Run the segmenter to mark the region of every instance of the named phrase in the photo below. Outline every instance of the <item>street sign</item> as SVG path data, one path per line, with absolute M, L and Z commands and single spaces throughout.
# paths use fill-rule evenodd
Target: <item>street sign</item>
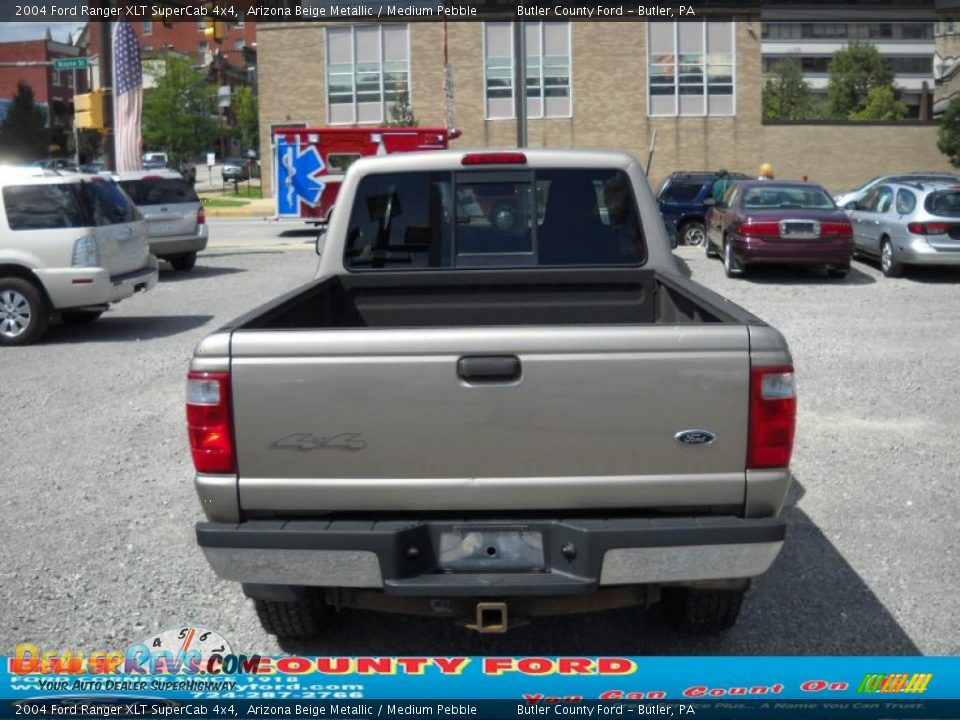
M 84 57 L 76 57 L 74 58 L 55 58 L 53 61 L 53 68 L 58 71 L 67 70 L 80 70 L 87 69 L 89 66 L 88 58 Z

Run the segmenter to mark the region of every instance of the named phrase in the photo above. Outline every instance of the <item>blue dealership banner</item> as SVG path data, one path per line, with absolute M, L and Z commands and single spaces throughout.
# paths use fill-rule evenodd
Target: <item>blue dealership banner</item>
M 304 657 L 227 653 L 155 652 L 142 645 L 115 651 L 50 650 L 23 643 L 12 657 L 4 657 L 0 674 L 0 717 L 96 716 L 155 717 L 235 717 L 294 715 L 312 717 L 461 717 L 470 718 L 643 716 L 715 718 L 960 718 L 960 658 L 944 657 L 373 657 Z

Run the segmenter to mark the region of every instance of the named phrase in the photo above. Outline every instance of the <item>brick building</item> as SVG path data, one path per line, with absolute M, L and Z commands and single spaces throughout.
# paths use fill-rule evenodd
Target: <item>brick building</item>
M 531 146 L 620 148 L 645 161 L 651 144 L 655 147 L 649 174 L 655 182 L 674 169 L 728 168 L 753 173 L 761 162 L 772 162 L 780 177 L 808 176 L 832 189 L 849 186 L 872 175 L 895 170 L 948 168 L 936 145 L 936 125 L 920 122 L 891 125 L 767 125 L 762 122 L 762 32 L 759 17 L 744 16 L 733 22 L 525 22 L 528 73 L 529 141 Z M 464 132 L 454 148 L 508 146 L 515 143 L 516 131 L 513 118 L 512 41 L 508 22 L 423 22 L 404 24 L 263 23 L 258 32 L 261 142 L 265 181 L 269 186 L 269 128 L 272 123 L 303 121 L 309 124 L 375 124 L 385 120 L 398 90 L 408 88 L 414 113 L 421 125 L 452 125 Z M 864 152 L 865 147 L 883 148 L 883 152 Z
M 7 105 L 16 92 L 18 83 L 23 81 L 33 89 L 35 101 L 46 109 L 49 125 L 53 130 L 72 130 L 73 104 L 73 94 L 85 92 L 87 88 L 87 72 L 80 70 L 57 71 L 53 68 L 52 61 L 56 59 L 77 57 L 83 54 L 80 48 L 71 44 L 52 40 L 49 31 L 44 39 L 25 41 L 0 43 L 0 121 L 5 114 Z M 16 66 L 7 63 L 37 63 Z

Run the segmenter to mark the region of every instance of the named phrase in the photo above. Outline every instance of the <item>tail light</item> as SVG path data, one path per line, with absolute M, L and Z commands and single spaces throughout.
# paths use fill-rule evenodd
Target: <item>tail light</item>
M 236 471 L 230 402 L 230 376 L 228 372 L 189 372 L 187 383 L 187 422 L 191 451 L 196 471 L 203 473 L 232 473 Z
M 197 225 L 201 225 L 205 224 L 205 210 L 202 206 L 198 209 L 197 218 Z
M 775 237 L 779 236 L 779 222 L 749 222 L 740 225 L 739 232 L 741 236 Z
M 779 468 L 788 466 L 792 451 L 796 417 L 796 390 L 793 366 L 751 367 L 750 384 L 749 432 L 746 469 Z
M 937 235 L 947 233 L 950 229 L 950 224 L 946 223 L 930 223 L 912 222 L 907 225 L 908 231 L 913 234 L 922 235 Z
M 821 236 L 840 237 L 853 236 L 852 225 L 848 222 L 823 222 L 821 225 Z
M 98 267 L 100 264 L 100 259 L 99 248 L 96 239 L 91 236 L 85 235 L 76 239 L 73 246 L 71 261 L 71 267 Z
M 479 153 L 470 153 L 466 154 L 462 157 L 461 164 L 466 166 L 473 165 L 502 164 L 527 164 L 526 154 L 519 152 L 481 152 Z

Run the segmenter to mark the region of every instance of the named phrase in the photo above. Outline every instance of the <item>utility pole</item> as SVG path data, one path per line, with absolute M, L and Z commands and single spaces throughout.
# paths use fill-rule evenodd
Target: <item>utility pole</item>
M 114 121 L 113 92 L 112 28 L 113 22 L 104 22 L 99 24 L 100 40 L 100 85 L 104 93 L 104 102 L 103 111 L 104 121 L 102 134 L 104 170 L 115 171 L 115 136 L 113 131 Z M 101 7 L 112 8 L 115 4 L 115 0 L 100 0 Z
M 528 145 L 527 129 L 526 74 L 525 30 L 523 21 L 513 21 L 514 70 L 514 96 L 515 114 L 517 126 L 517 147 L 522 148 Z

